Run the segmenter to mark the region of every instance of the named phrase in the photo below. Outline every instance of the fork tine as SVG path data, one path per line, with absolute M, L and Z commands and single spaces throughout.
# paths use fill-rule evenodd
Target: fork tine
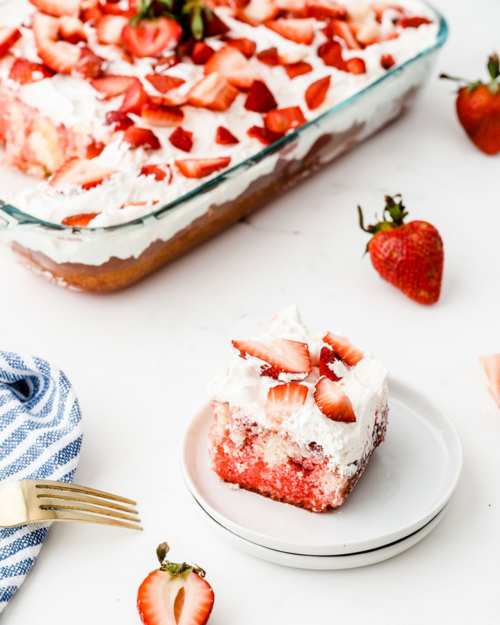
M 42 480 L 34 484 L 36 489 L 45 489 L 65 491 L 95 496 L 135 506 L 138 504 L 135 501 L 113 494 L 79 485 L 49 480 Z
M 59 493 L 53 489 L 51 490 L 40 490 L 37 495 L 37 499 L 42 500 L 49 498 L 55 500 L 80 502 L 109 508 L 131 514 L 137 515 L 138 511 L 135 509 L 105 500 L 101 498 L 91 497 L 83 495 L 77 495 L 73 496 Z M 44 503 L 43 501 L 39 501 L 40 505 Z
M 72 505 L 65 505 L 61 504 L 60 500 L 47 498 L 40 501 L 39 508 L 42 510 L 54 509 L 59 510 L 78 511 L 92 513 L 114 518 L 137 522 L 141 522 L 139 518 L 135 516 L 115 511 L 101 507 L 83 503 L 76 502 Z
M 51 510 L 49 511 L 43 511 L 42 514 L 43 518 L 39 520 L 48 521 L 65 521 L 80 522 L 98 524 L 107 525 L 140 531 L 144 529 L 139 525 L 126 522 L 107 517 L 103 517 L 91 514 L 86 514 L 75 512 L 59 510 Z

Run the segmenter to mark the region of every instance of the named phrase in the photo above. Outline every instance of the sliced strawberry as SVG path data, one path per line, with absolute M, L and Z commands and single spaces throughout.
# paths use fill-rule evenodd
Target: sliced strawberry
M 398 11 L 402 13 L 403 11 L 402 7 L 395 5 L 389 4 L 382 2 L 374 2 L 370 4 L 370 7 L 375 14 L 376 19 L 379 23 L 382 22 L 384 12 L 387 10 L 394 10 Z
M 287 19 L 282 18 L 266 22 L 266 26 L 286 39 L 302 44 L 309 45 L 314 41 L 314 35 L 313 20 L 308 18 L 303 18 Z
M 215 52 L 213 48 L 208 45 L 204 42 L 199 41 L 195 43 L 191 52 L 191 58 L 194 64 L 199 65 L 204 65 L 208 60 Z
M 128 8 L 123 6 L 122 2 L 115 2 L 112 0 L 99 0 L 99 6 L 103 13 L 115 16 L 120 16 L 124 17 L 128 19 L 132 18 L 138 13 L 137 4 L 136 2 L 129 1 Z
M 73 16 L 77 16 L 80 11 L 81 0 L 30 0 L 31 4 L 32 4 L 45 14 L 56 17 L 66 16 L 64 15 Z
M 297 17 L 304 17 L 306 9 L 306 0 L 274 0 L 275 5 L 282 11 L 284 11 L 292 16 Z
M 341 38 L 346 44 L 349 49 L 359 49 L 360 47 L 351 29 L 347 23 L 341 20 L 332 19 L 323 30 L 323 32 L 327 37 L 331 38 L 335 36 Z
M 226 145 L 230 145 L 239 143 L 239 140 L 226 128 L 222 126 L 218 126 L 216 133 L 216 140 L 215 140 L 217 144 Z
M 324 101 L 330 87 L 331 77 L 327 76 L 311 84 L 307 89 L 305 95 L 306 104 L 310 110 L 314 110 L 323 104 Z
M 338 41 L 330 40 L 318 47 L 318 55 L 327 66 L 334 67 L 342 71 L 347 71 L 347 65 L 342 56 L 342 46 Z
M 352 345 L 350 341 L 344 337 L 329 332 L 323 339 L 324 342 L 330 345 L 333 349 L 345 362 L 348 366 L 354 366 L 362 360 L 364 356 L 363 352 Z
M 247 38 L 239 38 L 223 37 L 223 41 L 229 45 L 238 49 L 248 60 L 255 54 L 256 48 L 256 43 L 251 40 Z
M 132 26 L 129 22 L 125 26 L 122 33 L 122 38 L 124 46 L 136 57 L 155 57 L 166 51 L 174 50 L 180 42 L 183 33 L 182 28 L 178 22 L 162 17 L 154 20 L 141 20 L 138 25 Z
M 126 113 L 119 111 L 110 111 L 106 113 L 105 120 L 105 125 L 115 125 L 114 131 L 126 130 L 128 127 L 133 125 L 133 121 Z
M 176 52 L 163 56 L 159 58 L 155 65 L 155 71 L 159 72 L 163 71 L 180 63 L 180 59 L 177 53 Z
M 264 119 L 266 127 L 273 132 L 278 133 L 285 133 L 302 125 L 307 122 L 299 106 L 285 108 L 273 110 L 267 113 Z
M 285 69 L 290 79 L 292 79 L 298 76 L 309 73 L 313 70 L 312 66 L 307 62 L 299 61 L 299 62 L 286 65 Z
M 171 90 L 177 88 L 186 82 L 184 79 L 172 76 L 157 74 L 149 74 L 144 77 L 153 85 L 155 89 L 161 93 L 166 93 Z
M 163 127 L 170 127 L 179 125 L 184 120 L 184 113 L 180 108 L 170 107 L 149 102 L 142 106 L 141 116 L 146 123 L 152 126 Z
M 101 154 L 105 147 L 104 143 L 93 140 L 88 145 L 86 154 L 88 159 L 92 159 L 97 157 Z
M 97 55 L 88 47 L 75 48 L 80 51 L 80 55 L 78 60 L 73 68 L 72 73 L 77 75 L 85 79 L 94 79 L 100 77 L 103 72 L 103 67 L 105 63 L 105 59 Z
M 267 344 L 257 341 L 252 340 L 244 341 L 233 341 L 232 344 L 239 353 L 240 357 L 246 359 L 248 355 L 257 358 L 276 368 L 281 372 L 295 375 L 297 379 L 303 379 L 309 375 L 311 371 L 311 360 L 307 344 L 287 339 L 276 339 Z
M 306 13 L 308 17 L 312 17 L 321 21 L 329 19 L 345 20 L 347 17 L 347 11 L 345 7 L 339 4 L 325 0 L 307 0 L 306 5 Z
M 90 160 L 74 157 L 66 161 L 52 176 L 49 183 L 51 187 L 58 188 L 70 185 L 73 186 L 81 186 L 85 191 L 100 184 L 105 180 L 117 172 L 108 168 L 103 168 L 96 165 Z
M 144 175 L 146 176 L 153 175 L 157 181 L 164 181 L 168 177 L 167 185 L 171 182 L 172 176 L 170 165 L 166 164 L 159 165 L 153 164 L 149 164 L 143 166 L 141 170 L 140 175 Z
M 380 60 L 381 65 L 384 69 L 388 70 L 391 68 L 395 65 L 395 61 L 392 55 L 388 54 L 386 54 L 381 57 L 381 62 Z
M 254 81 L 260 78 L 253 69 L 244 55 L 234 47 L 227 46 L 217 51 L 208 61 L 205 66 L 205 74 L 207 75 L 216 72 L 228 80 L 234 86 L 247 91 L 252 85 Z
M 139 115 L 141 114 L 142 107 L 149 102 L 149 97 L 142 84 L 139 80 L 135 80 L 131 85 L 126 92 L 124 100 L 119 110 L 125 113 L 131 113 Z
M 84 227 L 88 226 L 91 221 L 101 213 L 89 213 L 87 214 L 80 214 L 64 218 L 61 223 L 66 226 L 77 227 Z
M 154 133 L 150 129 L 146 129 L 133 126 L 129 126 L 124 133 L 123 140 L 130 144 L 131 148 L 134 149 L 141 147 L 147 150 L 157 150 L 161 148 L 160 142 Z
M 231 161 L 231 157 L 218 157 L 220 158 L 204 159 L 188 159 L 175 161 L 175 165 L 184 176 L 188 178 L 202 178 L 222 169 L 228 167 Z
M 281 139 L 285 135 L 278 133 L 273 132 L 265 127 L 253 126 L 247 130 L 247 134 L 249 137 L 254 138 L 258 140 L 265 145 L 270 145 Z
M 418 16 L 412 17 L 404 17 L 399 21 L 399 25 L 404 28 L 417 28 L 421 26 L 421 25 L 425 25 L 432 24 L 432 21 L 427 18 Z
M 356 417 L 350 400 L 338 384 L 323 376 L 316 384 L 314 398 L 319 409 L 324 415 L 334 421 L 349 423 L 356 422 Z
M 59 20 L 42 13 L 34 13 L 32 20 L 32 28 L 35 38 L 38 54 L 46 66 L 55 72 L 70 74 L 80 60 L 81 48 L 64 42 L 58 42 L 59 30 Z
M 364 60 L 360 58 L 356 57 L 357 58 L 351 58 L 346 61 L 347 69 L 350 73 L 358 75 L 366 73 L 366 65 Z
M 331 349 L 327 347 L 323 347 L 320 353 L 319 368 L 319 372 L 320 376 L 325 376 L 333 381 L 338 381 L 342 379 L 337 376 L 329 365 L 331 365 L 335 362 L 341 361 L 341 357 Z
M 267 65 L 274 66 L 280 64 L 277 48 L 273 47 L 262 51 L 257 54 L 257 59 L 261 62 Z
M 169 140 L 172 145 L 178 149 L 186 152 L 190 152 L 192 148 L 193 144 L 192 137 L 193 133 L 185 130 L 179 127 L 170 135 Z
M 99 21 L 102 18 L 103 14 L 98 6 L 92 6 L 82 10 L 81 14 L 81 18 L 84 23 L 88 23 L 95 26 Z
M 99 43 L 106 45 L 121 45 L 122 41 L 122 33 L 125 26 L 128 22 L 127 18 L 121 16 L 109 15 L 104 15 L 98 22 L 96 28 L 96 32 Z
M 194 85 L 187 95 L 187 101 L 193 106 L 207 108 L 211 110 L 224 111 L 230 107 L 239 93 L 237 89 L 229 83 L 227 79 L 217 73 L 212 73 Z
M 134 83 L 139 82 L 138 79 L 132 76 L 125 76 L 111 75 L 91 80 L 91 85 L 98 91 L 106 96 L 106 100 L 121 95 L 127 91 Z
M 308 390 L 306 386 L 296 383 L 282 384 L 271 388 L 268 393 L 265 411 L 267 417 L 276 424 L 281 424 L 284 420 L 288 419 L 294 414 L 299 411 L 306 401 Z
M 273 109 L 277 108 L 277 103 L 273 95 L 264 82 L 260 80 L 256 80 L 251 86 L 244 106 L 248 110 L 260 113 L 265 113 Z
M 4 55 L 11 46 L 21 37 L 21 33 L 18 29 L 14 28 L 6 27 L 0 27 L 0 57 Z
M 253 26 L 257 26 L 269 20 L 272 20 L 279 13 L 279 9 L 273 2 L 269 2 L 269 0 L 252 0 L 237 10 L 236 14 L 239 19 Z
M 64 16 L 59 19 L 60 28 L 59 33 L 60 37 L 69 43 L 75 44 L 87 41 L 87 36 L 83 27 L 83 23 L 79 18 L 71 16 Z
M 500 354 L 493 354 L 486 356 L 480 357 L 479 360 L 485 371 L 489 381 L 489 391 L 500 408 Z
M 203 16 L 204 26 L 204 32 L 206 37 L 211 37 L 221 35 L 223 35 L 231 30 L 214 12 L 204 12 Z
M 43 79 L 52 77 L 54 75 L 52 71 L 44 65 L 40 63 L 31 62 L 25 59 L 16 58 L 11 66 L 9 74 L 9 78 L 21 84 L 29 84 Z
M 355 33 L 356 40 L 364 47 L 366 47 L 380 42 L 381 36 L 380 25 L 375 22 L 371 23 L 367 23 L 361 26 Z

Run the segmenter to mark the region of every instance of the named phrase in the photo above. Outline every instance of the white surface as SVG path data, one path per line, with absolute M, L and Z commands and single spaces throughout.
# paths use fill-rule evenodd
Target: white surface
M 94 297 L 63 291 L 1 258 L 0 346 L 4 349 L 33 352 L 60 364 L 73 382 L 82 404 L 85 434 L 77 480 L 85 484 L 137 497 L 146 531 L 140 534 L 67 524 L 53 528 L 30 577 L 2 616 L 2 625 L 67 625 L 105 624 L 139 625 L 135 604 L 137 588 L 145 575 L 155 567 L 155 547 L 166 538 L 172 544 L 172 557 L 191 559 L 206 568 L 217 598 L 210 625 L 255 625 L 347 622 L 351 625 L 471 625 L 498 625 L 500 610 L 498 583 L 500 572 L 500 412 L 489 395 L 477 356 L 499 351 L 500 215 L 497 184 L 500 159 L 483 156 L 467 140 L 455 120 L 452 85 L 433 79 L 409 115 L 254 216 L 131 290 L 109 297 Z M 337 325 L 380 357 L 395 375 L 407 379 L 433 397 L 453 419 L 464 445 L 464 470 L 450 510 L 438 528 L 412 550 L 377 566 L 338 572 L 299 571 L 276 566 L 240 553 L 206 531 L 193 511 L 181 476 L 178 458 L 182 435 L 192 415 L 206 401 L 204 387 L 217 367 L 227 362 L 230 340 L 263 329 L 270 315 L 295 301 L 312 327 Z M 367 240 L 357 227 L 356 203 L 364 206 L 368 218 L 381 209 L 383 193 L 403 192 L 412 217 L 431 220 L 441 231 L 445 243 L 446 265 L 442 298 L 435 307 L 422 308 L 379 279 L 363 252 Z M 440 0 L 436 3 L 451 20 L 451 36 L 435 70 L 477 77 L 484 74 L 484 57 L 499 45 L 500 4 L 494 0 L 478 0 L 474 3 Z
M 322 556 L 301 555 L 294 553 L 288 553 L 267 548 L 244 539 L 226 529 L 209 516 L 193 498 L 193 507 L 198 509 L 198 515 L 208 528 L 237 549 L 265 561 L 289 567 L 310 570 L 342 570 L 368 566 L 382 562 L 394 557 L 413 547 L 427 536 L 440 522 L 444 517 L 452 502 L 450 502 L 432 519 L 422 528 L 408 537 L 390 545 L 378 549 L 350 555 Z
M 456 487 L 462 463 L 462 450 L 456 431 L 446 415 L 422 393 L 400 380 L 389 378 L 390 406 L 387 439 L 374 453 L 365 472 L 348 500 L 339 510 L 317 515 L 289 505 L 281 504 L 247 491 L 230 489 L 211 471 L 207 451 L 207 437 L 212 415 L 208 405 L 195 416 L 186 434 L 182 453 L 183 475 L 192 494 L 211 517 L 238 536 L 268 548 L 299 554 L 325 556 L 354 553 L 384 546 L 408 536 L 426 525 L 450 499 Z

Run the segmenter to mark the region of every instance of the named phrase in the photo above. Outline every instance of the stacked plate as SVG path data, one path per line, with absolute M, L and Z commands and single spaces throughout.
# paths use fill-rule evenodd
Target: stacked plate
M 390 412 L 388 433 L 385 441 L 374 454 L 364 474 L 349 499 L 340 509 L 324 514 L 313 514 L 295 507 L 275 502 L 247 491 L 229 489 L 210 469 L 207 448 L 207 438 L 212 414 L 207 406 L 196 415 L 187 431 L 182 452 L 182 471 L 195 506 L 204 522 L 223 539 L 242 551 L 277 564 L 308 569 L 346 569 L 378 563 L 399 554 L 415 545 L 435 528 L 447 512 L 459 478 L 462 462 L 461 444 L 455 428 L 443 411 L 419 391 L 401 380 L 391 377 L 389 382 Z

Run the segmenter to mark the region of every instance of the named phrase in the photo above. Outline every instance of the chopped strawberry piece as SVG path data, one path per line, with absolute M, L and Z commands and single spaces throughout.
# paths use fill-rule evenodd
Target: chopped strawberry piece
M 311 84 L 307 89 L 305 94 L 305 98 L 307 105 L 310 110 L 314 110 L 323 104 L 324 101 L 330 87 L 331 81 L 331 77 L 327 76 Z
M 338 41 L 330 40 L 318 47 L 318 55 L 327 66 L 334 67 L 342 71 L 347 71 L 347 65 L 342 56 L 342 46 Z
M 256 49 L 256 43 L 251 40 L 247 38 L 239 38 L 223 37 L 223 41 L 224 41 L 229 45 L 237 49 L 248 59 L 252 57 L 255 53 Z
M 357 41 L 364 47 L 366 47 L 380 42 L 381 36 L 380 25 L 375 22 L 365 24 L 355 31 L 355 36 Z
M 205 11 L 203 16 L 204 24 L 204 32 L 206 37 L 212 37 L 214 36 L 223 35 L 231 30 L 213 11 L 209 16 Z
M 358 75 L 366 73 L 366 65 L 364 60 L 356 57 L 357 58 L 351 58 L 346 61 L 347 69 L 350 73 Z
M 66 226 L 77 227 L 85 227 L 89 225 L 90 221 L 97 217 L 100 213 L 89 213 L 87 214 L 80 214 L 64 218 L 61 223 Z
M 117 16 L 121 16 L 127 18 L 127 20 L 135 16 L 138 12 L 136 2 L 129 1 L 129 5 L 128 8 L 124 8 L 120 2 L 115 2 L 112 0 L 99 0 L 100 9 L 106 14 Z
M 194 85 L 187 95 L 188 102 L 193 106 L 207 108 L 211 110 L 224 111 L 230 107 L 239 93 L 237 89 L 232 85 L 222 76 L 217 73 L 212 73 Z
M 286 65 L 285 69 L 290 79 L 292 79 L 298 76 L 309 73 L 313 70 L 312 66 L 307 62 L 299 61 L 299 62 Z
M 282 18 L 266 22 L 266 26 L 286 39 L 299 43 L 307 45 L 313 44 L 314 36 L 313 20 L 308 18 L 299 18 L 287 19 Z
M 81 18 L 84 23 L 88 23 L 95 26 L 103 16 L 101 11 L 98 6 L 93 6 L 84 9 L 81 13 Z
M 39 63 L 31 62 L 25 59 L 16 58 L 10 69 L 9 78 L 21 84 L 27 84 L 35 82 L 43 79 L 53 77 L 53 72 L 43 64 Z
M 46 66 L 55 72 L 70 74 L 80 60 L 81 50 L 79 47 L 63 42 L 58 42 L 59 32 L 59 20 L 42 13 L 34 13 L 32 20 L 32 28 L 35 38 L 38 54 Z
M 257 54 L 257 59 L 261 62 L 267 65 L 273 66 L 281 64 L 280 63 L 277 48 L 273 47 L 262 51 Z
M 66 161 L 52 176 L 49 183 L 51 187 L 58 188 L 69 185 L 74 186 L 81 186 L 85 191 L 100 184 L 105 180 L 117 172 L 108 168 L 103 168 L 96 165 L 90 160 L 74 157 Z
M 93 140 L 87 147 L 87 159 L 92 159 L 97 157 L 101 154 L 105 147 L 104 143 Z
M 160 142 L 154 133 L 149 129 L 140 128 L 133 126 L 129 126 L 124 133 L 123 140 L 130 144 L 131 148 L 134 149 L 141 147 L 145 149 L 153 150 L 157 150 L 161 148 Z
M 171 90 L 177 88 L 186 82 L 184 79 L 172 76 L 167 75 L 155 74 L 149 74 L 144 77 L 153 85 L 155 89 L 161 93 L 166 93 Z
M 395 65 L 395 61 L 392 55 L 388 54 L 386 54 L 381 57 L 381 65 L 384 69 L 388 70 L 394 66 Z
M 302 125 L 307 122 L 299 106 L 273 110 L 267 113 L 264 119 L 266 127 L 273 132 L 283 134 Z
M 115 125 L 114 131 L 126 130 L 128 127 L 133 125 L 132 119 L 125 113 L 121 111 L 110 111 L 106 113 L 105 120 L 105 125 Z
M 0 27 L 0 57 L 4 55 L 11 46 L 21 37 L 21 33 L 18 29 L 14 28 L 6 27 Z
M 30 0 L 31 4 L 32 4 L 45 14 L 56 17 L 66 16 L 64 15 L 73 16 L 77 16 L 80 10 L 81 0 Z
M 325 376 L 333 381 L 338 381 L 341 379 L 335 374 L 330 365 L 341 360 L 340 356 L 331 349 L 327 347 L 323 347 L 320 353 L 319 368 L 319 372 L 320 376 Z
M 59 33 L 60 37 L 69 43 L 75 44 L 87 41 L 87 37 L 83 27 L 83 22 L 78 18 L 70 16 L 64 16 L 59 19 L 60 28 Z
M 191 52 L 191 58 L 194 64 L 199 65 L 204 65 L 208 60 L 215 52 L 213 48 L 203 42 L 200 41 L 195 43 Z
M 124 28 L 128 22 L 127 18 L 122 16 L 108 15 L 104 15 L 98 22 L 96 28 L 96 32 L 99 43 L 106 45 L 121 45 L 122 41 L 122 33 Z
M 306 0 L 274 0 L 274 2 L 279 9 L 288 13 L 290 17 L 304 17 L 306 9 Z
M 178 149 L 186 152 L 190 152 L 192 148 L 193 144 L 192 138 L 193 134 L 192 132 L 186 131 L 180 127 L 179 127 L 170 135 L 169 140 L 172 145 Z
M 166 51 L 174 50 L 180 42 L 183 33 L 182 28 L 178 22 L 162 17 L 158 19 L 152 20 L 143 19 L 135 27 L 128 22 L 123 29 L 122 36 L 124 46 L 136 57 L 155 57 Z
M 125 113 L 131 113 L 139 115 L 141 114 L 142 107 L 149 102 L 149 97 L 147 93 L 144 89 L 140 80 L 135 80 L 126 92 L 124 100 L 119 110 Z
M 260 371 L 260 375 L 270 377 L 275 379 L 279 379 L 280 371 L 279 369 L 270 365 L 262 365 Z
M 432 24 L 432 21 L 424 17 L 415 16 L 413 17 L 404 17 L 399 21 L 399 25 L 404 28 L 417 28 L 423 25 Z
M 334 19 L 328 22 L 327 26 L 323 30 L 323 32 L 329 39 L 335 36 L 341 38 L 346 44 L 349 49 L 359 49 L 360 47 L 351 29 L 349 24 L 340 20 Z
M 207 75 L 216 72 L 228 80 L 234 86 L 247 91 L 252 85 L 254 81 L 260 78 L 253 69 L 244 55 L 238 50 L 231 46 L 227 46 L 217 51 L 208 61 L 205 66 L 205 74 Z
M 188 159 L 175 161 L 175 164 L 181 173 L 188 178 L 202 178 L 227 167 L 231 161 L 231 157 L 218 157 L 220 158 L 204 159 Z
M 103 66 L 105 62 L 105 59 L 93 53 L 91 49 L 87 47 L 75 48 L 80 51 L 80 56 L 72 71 L 75 74 L 85 79 L 91 79 L 100 77 L 103 71 Z
M 163 127 L 170 127 L 179 125 L 184 120 L 184 112 L 179 108 L 156 104 L 152 102 L 149 102 L 142 106 L 141 116 L 145 122 L 152 126 Z
M 350 341 L 344 337 L 329 332 L 323 339 L 324 342 L 330 345 L 333 349 L 342 359 L 348 366 L 354 366 L 362 360 L 364 356 L 363 352 L 352 345 Z
M 91 84 L 96 90 L 105 95 L 107 99 L 113 98 L 123 94 L 134 84 L 139 82 L 138 79 L 132 76 L 125 76 L 111 75 L 91 80 Z
M 252 127 L 248 129 L 247 134 L 249 137 L 254 138 L 258 140 L 265 145 L 270 145 L 281 139 L 284 135 L 279 133 L 271 132 L 268 128 L 256 126 L 252 126 Z
M 218 126 L 216 133 L 216 143 L 223 145 L 230 145 L 239 143 L 239 140 L 226 128 L 222 126 Z
M 480 357 L 479 360 L 484 369 L 489 381 L 489 391 L 499 407 L 500 407 L 500 354 L 493 354 L 486 356 Z
M 277 103 L 273 95 L 264 82 L 260 80 L 256 80 L 251 86 L 244 106 L 248 110 L 260 113 L 265 113 L 277 107 Z
M 311 371 L 311 360 L 307 344 L 287 339 L 276 339 L 267 344 L 259 341 L 250 340 L 246 341 L 232 341 L 233 346 L 238 352 L 241 357 L 245 359 L 249 356 L 259 359 L 276 368 L 282 373 L 286 373 L 294 375 L 298 379 L 303 379 L 309 375 Z
M 163 71 L 180 63 L 180 59 L 176 52 L 163 57 L 159 58 L 155 66 L 155 71 Z
M 268 21 L 273 19 L 279 13 L 279 9 L 273 2 L 269 2 L 269 0 L 250 0 L 250 2 L 240 3 L 240 7 L 236 13 L 236 17 L 242 21 L 247 23 L 253 26 L 257 26 Z
M 319 409 L 324 415 L 334 421 L 349 423 L 356 422 L 356 418 L 351 401 L 339 385 L 335 382 L 323 376 L 316 384 L 314 398 Z
M 294 414 L 299 411 L 304 404 L 308 394 L 308 388 L 302 384 L 294 383 L 283 384 L 273 387 L 268 391 L 267 402 L 265 408 L 265 412 L 268 418 L 275 423 L 279 425 L 285 420 L 289 418 Z
M 347 11 L 345 7 L 339 4 L 325 0 L 307 0 L 306 5 L 306 12 L 307 16 L 323 21 L 323 20 L 332 19 L 345 20 L 347 17 Z
M 141 170 L 140 175 L 147 175 L 145 176 L 153 175 L 157 181 L 164 181 L 168 177 L 167 185 L 171 182 L 172 175 L 170 166 L 167 164 L 159 165 L 153 164 L 149 164 L 143 166 Z

